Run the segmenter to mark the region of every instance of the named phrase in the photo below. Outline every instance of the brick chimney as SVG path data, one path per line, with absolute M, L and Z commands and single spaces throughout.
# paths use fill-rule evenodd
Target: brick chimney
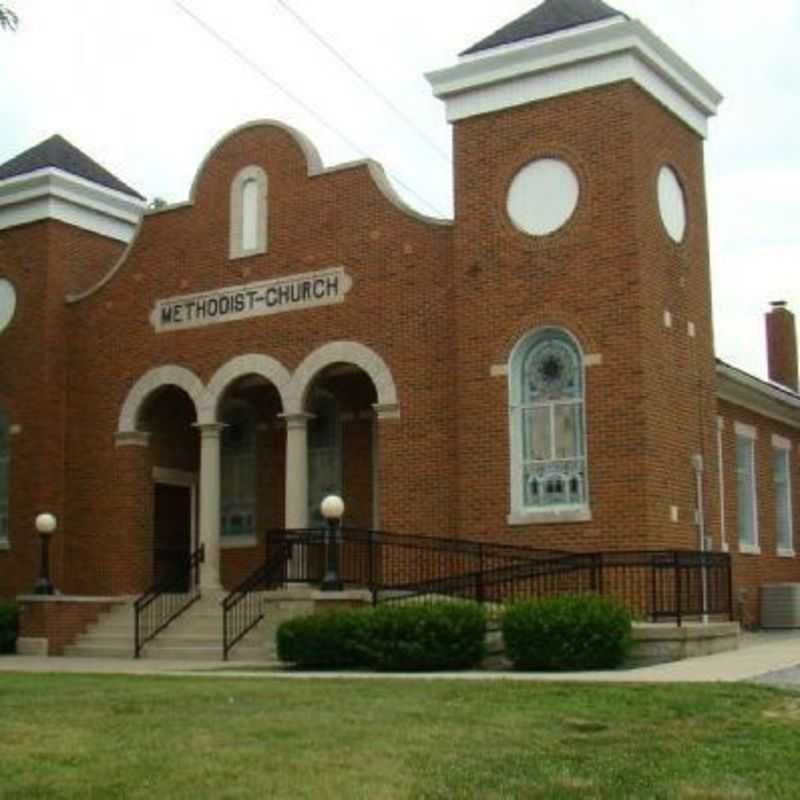
M 794 314 L 788 309 L 785 300 L 771 303 L 772 309 L 766 316 L 768 367 L 769 379 L 794 391 L 798 392 L 798 360 L 797 341 Z

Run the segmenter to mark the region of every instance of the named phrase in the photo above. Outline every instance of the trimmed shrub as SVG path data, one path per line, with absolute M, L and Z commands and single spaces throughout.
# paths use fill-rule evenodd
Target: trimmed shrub
M 16 603 L 12 601 L 0 601 L 0 654 L 7 654 L 15 652 L 18 627 L 18 608 Z
M 631 644 L 631 616 L 623 606 L 611 599 L 595 595 L 580 595 L 521 602 L 510 605 L 503 617 L 502 627 L 507 655 L 517 670 L 551 671 L 611 669 L 619 666 L 624 660 Z
M 363 653 L 361 645 L 365 637 L 365 625 L 364 612 L 348 610 L 298 617 L 285 621 L 279 627 L 276 635 L 278 658 L 302 669 L 336 669 L 356 667 L 363 665 Z
M 364 645 L 367 665 L 381 671 L 428 671 L 466 669 L 477 665 L 485 657 L 486 613 L 480 605 L 469 602 L 439 602 L 402 606 L 380 606 L 369 615 L 367 640 Z
M 484 610 L 477 604 L 466 602 L 441 602 L 402 606 L 381 606 L 377 608 L 335 612 L 292 619 L 282 624 L 277 631 L 278 658 L 302 669 L 333 669 L 358 667 L 389 671 L 409 671 L 462 669 L 474 666 L 483 658 L 485 651 L 486 618 Z

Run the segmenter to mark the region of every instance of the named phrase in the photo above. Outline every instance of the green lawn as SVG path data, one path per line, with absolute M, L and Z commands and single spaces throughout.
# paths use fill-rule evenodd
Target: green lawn
M 800 695 L 744 685 L 639 686 L 397 681 L 296 681 L 271 679 L 103 677 L 58 675 L 0 675 L 0 797 L 24 800 L 70 798 L 190 798 L 268 798 L 427 799 L 574 798 L 797 798 L 800 794 Z

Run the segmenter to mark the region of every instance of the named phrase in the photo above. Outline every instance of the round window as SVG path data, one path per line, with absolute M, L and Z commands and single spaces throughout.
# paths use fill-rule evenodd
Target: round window
M 687 221 L 686 203 L 683 189 L 675 172 L 671 167 L 664 165 L 660 171 L 658 181 L 658 199 L 661 218 L 664 226 L 670 238 L 677 243 L 683 242 Z
M 16 293 L 14 287 L 8 280 L 0 278 L 0 333 L 6 328 L 13 318 L 16 306 Z
M 534 236 L 543 236 L 554 232 L 563 226 L 572 216 L 577 206 L 580 190 L 578 179 L 571 167 L 562 160 L 554 158 L 543 158 L 530 162 L 517 173 L 510 186 L 507 198 L 507 208 L 509 216 L 516 227 L 525 233 Z

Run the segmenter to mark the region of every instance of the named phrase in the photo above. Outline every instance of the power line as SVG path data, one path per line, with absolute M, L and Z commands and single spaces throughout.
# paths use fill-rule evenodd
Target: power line
M 443 159 L 449 164 L 451 159 L 446 152 L 440 148 L 438 144 L 416 125 L 414 121 L 407 115 L 387 96 L 350 62 L 321 34 L 284 0 L 275 0 L 278 4 L 296 20 L 308 33 L 343 65 L 396 115 Z
M 174 5 L 246 65 L 316 120 L 320 124 L 336 136 L 362 157 L 369 159 L 369 154 L 351 139 L 325 120 L 319 113 L 266 72 L 263 68 L 252 60 L 240 49 L 201 18 L 195 14 L 179 0 L 173 0 Z M 393 173 L 386 170 L 387 174 L 399 185 L 439 216 L 445 216 L 440 210 Z

